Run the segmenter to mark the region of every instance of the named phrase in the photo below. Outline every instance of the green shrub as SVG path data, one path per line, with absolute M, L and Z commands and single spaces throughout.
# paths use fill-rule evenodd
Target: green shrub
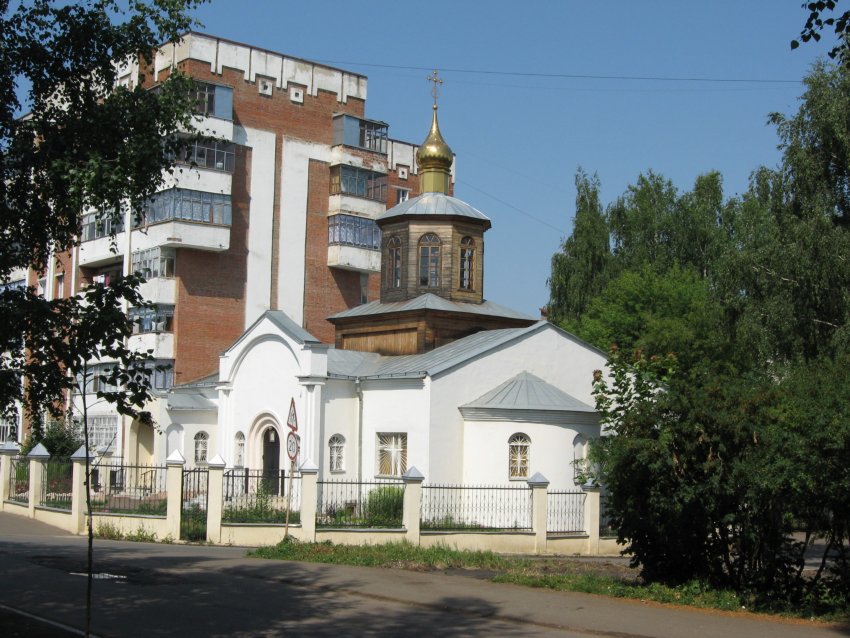
M 364 515 L 366 524 L 373 527 L 402 527 L 403 510 L 404 488 L 395 486 L 382 486 L 370 492 L 367 497 Z

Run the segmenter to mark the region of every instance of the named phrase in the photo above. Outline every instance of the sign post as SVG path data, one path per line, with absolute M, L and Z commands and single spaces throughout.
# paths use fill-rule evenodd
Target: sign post
M 291 401 L 289 413 L 287 419 L 287 425 L 290 429 L 286 441 L 287 454 L 290 460 L 290 470 L 288 483 L 287 487 L 285 529 L 284 540 L 288 539 L 288 534 L 291 506 L 291 496 L 293 476 L 300 447 L 300 438 L 296 433 L 298 429 L 294 396 Z

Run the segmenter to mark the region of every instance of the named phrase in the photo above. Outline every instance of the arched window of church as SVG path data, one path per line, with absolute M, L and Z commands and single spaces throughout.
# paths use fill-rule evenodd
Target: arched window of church
M 235 436 L 235 459 L 234 463 L 235 467 L 244 467 L 245 449 L 245 436 L 242 432 L 238 432 Z
M 525 433 L 514 433 L 509 440 L 509 479 L 528 479 L 529 463 L 530 439 Z
M 402 253 L 402 243 L 399 237 L 395 236 L 390 238 L 387 244 L 387 288 L 397 288 L 401 287 Z
M 194 438 L 194 457 L 195 463 L 207 463 L 208 443 L 209 435 L 205 432 L 201 431 L 196 434 Z
M 344 472 L 344 454 L 345 440 L 343 436 L 335 433 L 329 440 L 330 468 L 330 472 Z
M 439 238 L 433 233 L 428 233 L 423 235 L 419 242 L 420 253 L 419 272 L 419 280 L 420 286 L 427 287 L 439 287 L 440 259 L 440 249 L 441 243 Z
M 472 290 L 474 286 L 474 260 L 475 244 L 473 239 L 467 236 L 462 239 L 460 245 L 460 262 L 459 266 L 460 278 L 460 289 L 465 290 Z
M 579 485 L 585 482 L 587 467 L 587 458 L 588 444 L 587 440 L 582 434 L 578 434 L 574 439 L 573 446 L 574 450 L 573 457 L 573 466 L 574 482 Z

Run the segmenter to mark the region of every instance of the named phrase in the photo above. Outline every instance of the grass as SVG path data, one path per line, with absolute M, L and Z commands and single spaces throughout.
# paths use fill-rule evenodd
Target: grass
M 248 553 L 253 557 L 284 560 L 405 569 L 420 571 L 443 570 L 478 570 L 477 576 L 496 582 L 563 591 L 578 592 L 661 603 L 727 611 L 739 611 L 746 609 L 740 596 L 732 591 L 718 590 L 696 581 L 677 586 L 642 582 L 636 571 L 618 562 L 601 560 L 579 560 L 567 558 L 545 557 L 528 558 L 505 556 L 486 551 L 461 551 L 442 546 L 426 548 L 417 547 L 405 542 L 363 546 L 335 545 L 329 542 L 305 543 L 290 538 L 274 546 L 262 547 Z M 830 621 L 844 621 L 848 617 L 843 604 L 828 612 L 813 614 L 811 609 L 768 610 L 776 614 Z

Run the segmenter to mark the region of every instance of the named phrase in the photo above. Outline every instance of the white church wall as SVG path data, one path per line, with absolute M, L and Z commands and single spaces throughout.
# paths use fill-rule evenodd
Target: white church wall
M 465 464 L 492 465 L 500 472 L 506 472 L 505 450 L 490 458 L 476 452 L 473 442 L 464 440 L 463 418 L 458 408 L 478 398 L 519 373 L 526 371 L 539 377 L 551 385 L 592 406 L 592 372 L 605 366 L 605 358 L 598 352 L 585 346 L 557 329 L 547 326 L 524 337 L 490 351 L 434 378 L 432 382 L 431 405 L 430 409 L 434 435 L 431 441 L 431 474 L 425 474 L 428 482 L 462 482 L 467 474 L 478 473 L 476 468 L 466 468 Z M 573 448 L 571 442 L 564 455 Z
M 353 381 L 329 379 L 323 389 L 323 407 L 321 440 L 322 450 L 322 457 L 320 465 L 321 476 L 333 479 L 353 479 L 357 476 L 359 460 L 357 456 L 358 446 L 357 426 L 359 406 Z M 343 463 L 342 471 L 331 473 L 330 468 L 330 460 L 329 439 L 336 434 L 344 438 Z
M 217 423 L 217 414 L 212 411 L 180 410 L 178 411 L 166 411 L 166 421 L 160 424 L 161 453 L 163 457 L 161 463 L 175 449 L 179 450 L 186 460 L 186 466 L 201 466 L 218 453 L 221 443 Z M 207 435 L 206 444 L 206 460 L 196 461 L 196 448 L 195 437 L 202 433 Z
M 429 472 L 429 386 L 424 380 L 418 379 L 407 380 L 399 379 L 365 381 L 363 385 L 364 400 L 363 405 L 363 479 L 367 480 L 378 475 L 378 433 L 402 433 L 407 435 L 407 468 L 414 466 L 427 476 Z

